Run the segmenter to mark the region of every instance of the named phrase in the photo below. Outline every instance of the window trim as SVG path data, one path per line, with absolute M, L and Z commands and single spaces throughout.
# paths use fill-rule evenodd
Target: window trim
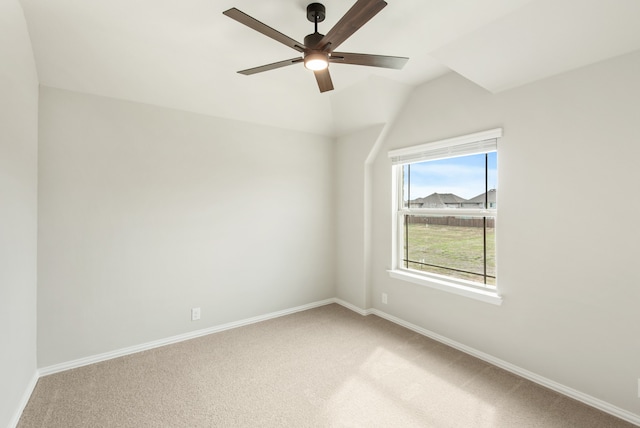
M 400 232 L 402 224 L 402 217 L 406 214 L 454 215 L 458 216 L 465 215 L 493 217 L 497 219 L 497 209 L 435 209 L 413 208 L 403 206 L 401 186 L 403 182 L 402 171 L 402 165 L 422 161 L 448 158 L 483 153 L 497 149 L 497 138 L 502 137 L 502 128 L 497 128 L 476 133 L 394 150 L 389 151 L 388 155 L 392 162 L 392 268 L 387 271 L 392 278 L 401 280 L 478 300 L 500 306 L 503 300 L 500 295 L 497 287 L 487 287 L 478 285 L 472 282 L 436 274 L 411 270 L 403 267 L 401 262 L 402 258 L 400 254 L 403 246 L 403 238 Z
M 485 289 L 485 290 L 474 287 L 456 283 L 450 278 L 443 279 L 431 278 L 429 274 L 417 273 L 401 268 L 391 269 L 387 271 L 390 277 L 423 286 L 470 298 L 495 305 L 501 305 L 503 301 L 502 297 L 497 291 Z

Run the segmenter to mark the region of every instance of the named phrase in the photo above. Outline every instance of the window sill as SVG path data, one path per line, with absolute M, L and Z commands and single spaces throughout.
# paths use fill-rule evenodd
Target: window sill
M 402 270 L 396 269 L 387 271 L 392 278 L 401 280 L 455 294 L 496 305 L 501 305 L 503 299 L 496 291 L 484 290 L 435 278 L 428 277 Z

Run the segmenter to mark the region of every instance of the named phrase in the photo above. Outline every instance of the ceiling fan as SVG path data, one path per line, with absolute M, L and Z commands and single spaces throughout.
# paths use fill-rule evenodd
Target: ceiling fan
M 328 67 L 330 63 L 337 63 L 399 69 L 404 66 L 409 58 L 355 53 L 336 52 L 335 49 L 385 7 L 387 3 L 382 0 L 358 0 L 351 8 L 335 25 L 326 35 L 320 34 L 318 30 L 318 23 L 325 20 L 325 7 L 319 3 L 312 3 L 307 6 L 307 19 L 314 23 L 315 32 L 304 37 L 304 45 L 255 19 L 236 8 L 227 9 L 223 14 L 301 53 L 302 57 L 297 57 L 257 67 L 239 71 L 240 74 L 249 75 L 279 68 L 298 63 L 304 63 L 305 67 L 313 71 L 321 93 L 334 89 Z

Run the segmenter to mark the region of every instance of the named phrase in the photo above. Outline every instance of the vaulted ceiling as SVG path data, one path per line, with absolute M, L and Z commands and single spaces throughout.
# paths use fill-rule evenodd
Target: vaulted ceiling
M 356 128 L 389 120 L 414 86 L 453 71 L 494 93 L 615 56 L 640 49 L 640 0 L 387 0 L 389 5 L 339 47 L 341 51 L 410 57 L 402 71 L 336 64 L 330 65 L 335 91 L 320 93 L 312 73 L 299 64 L 250 76 L 239 75 L 236 71 L 295 57 L 297 52 L 221 14 L 233 6 L 300 42 L 314 28 L 306 18 L 307 0 L 90 0 L 21 0 L 30 32 L 40 83 L 48 86 L 228 118 L 327 135 L 337 135 Z M 327 18 L 318 28 L 324 34 L 351 8 L 355 0 L 324 0 Z

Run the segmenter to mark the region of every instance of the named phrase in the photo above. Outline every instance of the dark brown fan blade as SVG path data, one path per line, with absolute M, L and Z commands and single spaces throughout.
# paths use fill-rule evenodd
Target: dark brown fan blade
M 403 67 L 410 58 L 402 57 L 375 55 L 353 53 L 333 52 L 330 57 L 330 63 L 338 63 L 358 65 L 398 69 L 402 69 Z
M 303 59 L 299 57 L 294 58 L 265 65 L 249 69 L 238 71 L 238 73 L 245 75 L 250 75 L 279 68 L 294 64 L 296 63 L 303 62 Z
M 328 68 L 323 70 L 317 71 L 313 71 L 315 76 L 321 93 L 324 92 L 329 91 L 334 89 L 330 74 Z
M 319 49 L 325 49 L 328 45 L 328 50 L 332 51 L 335 49 L 385 7 L 388 4 L 382 0 L 358 0 L 351 8 L 320 41 L 314 48 Z
M 231 8 L 231 9 L 224 11 L 223 14 L 257 31 L 267 36 L 300 52 L 304 52 L 304 45 L 268 26 L 241 11 L 236 8 Z

